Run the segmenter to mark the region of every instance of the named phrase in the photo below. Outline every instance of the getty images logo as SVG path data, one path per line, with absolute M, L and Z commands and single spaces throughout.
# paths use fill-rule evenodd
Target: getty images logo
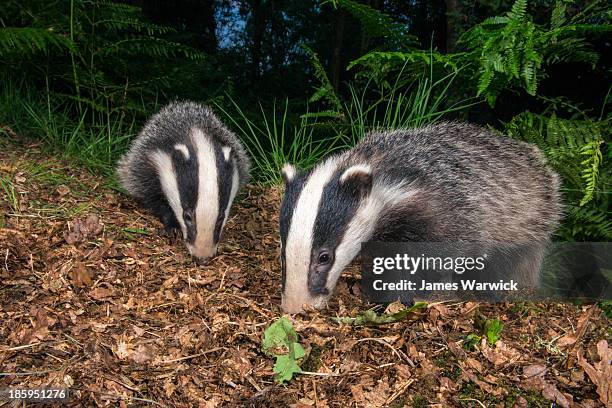
M 467 271 L 484 271 L 487 254 L 477 257 L 441 257 L 427 256 L 423 255 L 416 257 L 405 254 L 397 254 L 392 257 L 373 257 L 373 270 L 374 275 L 380 275 L 387 271 L 404 271 L 413 275 L 420 271 L 451 271 L 460 275 Z

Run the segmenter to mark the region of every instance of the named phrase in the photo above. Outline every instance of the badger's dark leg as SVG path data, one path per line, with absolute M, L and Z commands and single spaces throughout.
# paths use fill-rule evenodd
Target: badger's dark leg
M 174 213 L 164 197 L 159 197 L 159 196 L 143 202 L 143 206 L 146 208 L 159 218 L 164 226 L 159 232 L 162 235 L 172 237 L 178 237 L 181 233 L 179 224 Z
M 161 233 L 166 236 L 173 237 L 177 237 L 181 234 L 180 230 L 180 226 L 173 212 L 170 210 L 169 212 L 165 212 L 160 218 L 161 222 L 165 225 Z

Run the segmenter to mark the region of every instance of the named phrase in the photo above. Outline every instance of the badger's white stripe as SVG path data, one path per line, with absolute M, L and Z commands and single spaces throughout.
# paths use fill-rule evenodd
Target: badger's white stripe
M 172 161 L 171 156 L 162 150 L 158 150 L 151 153 L 150 158 L 156 168 L 161 185 L 162 190 L 180 226 L 184 236 L 186 236 L 186 227 L 183 218 L 183 213 L 178 186 L 177 176 Z
M 340 183 L 345 183 L 346 179 L 356 174 L 371 174 L 371 168 L 369 165 L 365 164 L 360 164 L 358 165 L 354 165 L 349 168 L 341 175 L 340 179 Z
M 348 265 L 359 253 L 361 249 L 361 244 L 371 239 L 378 220 L 383 211 L 412 198 L 419 192 L 410 185 L 400 185 L 390 186 L 383 184 L 379 181 L 373 185 L 371 193 L 362 202 L 348 225 L 342 240 L 336 249 L 334 264 L 328 275 L 326 287 L 331 294 L 342 272 Z
M 238 191 L 239 185 L 239 177 L 238 170 L 234 162 L 233 168 L 232 181 L 229 200 L 226 207 L 225 211 L 224 220 L 222 228 L 224 228 L 225 224 L 227 221 L 232 203 Z
M 231 147 L 224 146 L 223 148 L 222 146 L 222 151 L 225 161 L 229 161 L 230 157 L 231 149 Z
M 329 183 L 338 165 L 338 157 L 329 159 L 318 167 L 314 169 L 303 188 L 296 203 L 293 213 L 285 245 L 286 263 L 286 272 L 285 291 L 289 296 L 283 299 L 285 310 L 300 310 L 302 303 L 312 303 L 307 286 L 313 236 L 313 231 L 324 187 Z
M 191 135 L 192 143 L 195 149 L 196 155 L 198 162 L 198 195 L 196 205 L 196 222 L 197 230 L 195 242 L 188 246 L 192 254 L 197 257 L 210 257 L 214 255 L 216 249 L 214 242 L 214 230 L 219 208 L 218 171 L 217 173 L 215 150 L 213 145 L 200 129 L 194 128 Z
M 174 149 L 183 153 L 185 160 L 189 160 L 190 156 L 189 150 L 185 144 L 179 144 L 181 143 L 174 145 Z

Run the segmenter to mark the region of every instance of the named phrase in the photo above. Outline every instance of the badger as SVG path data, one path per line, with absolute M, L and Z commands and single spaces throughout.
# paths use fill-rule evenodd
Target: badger
M 289 163 L 282 170 L 285 187 L 280 213 L 282 309 L 290 313 L 300 312 L 305 305 L 323 308 L 334 289 L 342 271 L 360 253 L 361 243 L 369 241 L 396 242 L 501 242 L 544 243 L 549 241 L 561 218 L 562 210 L 558 177 L 535 146 L 500 135 L 475 125 L 453 122 L 443 122 L 421 128 L 369 133 L 352 149 L 329 157 L 308 171 L 299 171 Z M 539 263 L 542 254 L 537 251 L 532 256 L 531 262 Z
M 198 264 L 205 263 L 216 254 L 219 240 L 233 201 L 240 188 L 245 185 L 249 178 L 250 162 L 244 148 L 235 134 L 228 130 L 208 107 L 192 102 L 172 102 L 148 120 L 125 154 L 118 162 L 117 173 L 121 186 L 142 206 L 158 217 L 164 225 L 164 231 L 169 234 L 181 233 L 188 250 Z

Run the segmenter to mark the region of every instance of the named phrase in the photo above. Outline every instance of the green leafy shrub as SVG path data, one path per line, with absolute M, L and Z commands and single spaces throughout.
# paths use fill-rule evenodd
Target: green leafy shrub
M 534 23 L 527 9 L 528 0 L 516 0 L 507 15 L 488 18 L 465 32 L 459 40 L 469 50 L 468 59 L 478 62 L 478 80 L 477 91 L 479 95 L 484 95 L 492 107 L 501 90 L 513 85 L 519 85 L 531 95 L 536 95 L 538 83 L 543 73 L 544 66 L 560 62 L 583 62 L 593 65 L 599 60 L 599 55 L 591 49 L 590 44 L 582 35 L 597 32 L 609 32 L 612 28 L 611 24 L 596 24 L 588 23 L 587 17 L 593 17 L 585 10 L 568 20 L 566 16 L 567 1 L 560 0 L 556 1 L 548 26 Z M 588 8 L 593 10 L 597 2 Z
M 609 148 L 607 160 L 603 157 L 602 150 L 605 138 L 609 137 L 610 119 L 602 120 L 595 120 L 587 118 L 562 119 L 553 114 L 547 116 L 523 112 L 506 124 L 506 131 L 512 137 L 535 144 L 544 152 L 549 161 L 561 176 L 563 183 L 562 190 L 566 207 L 565 221 L 557 235 L 566 240 L 591 241 L 603 240 L 608 241 L 612 239 L 612 219 L 610 215 L 610 186 L 612 181 L 610 165 Z
M 298 363 L 306 354 L 305 351 L 298 341 L 297 335 L 291 323 L 287 318 L 283 316 L 270 325 L 265 331 L 262 343 L 262 350 L 269 356 L 276 358 L 276 362 L 274 366 L 275 380 L 281 384 L 292 379 L 294 375 L 302 371 Z

